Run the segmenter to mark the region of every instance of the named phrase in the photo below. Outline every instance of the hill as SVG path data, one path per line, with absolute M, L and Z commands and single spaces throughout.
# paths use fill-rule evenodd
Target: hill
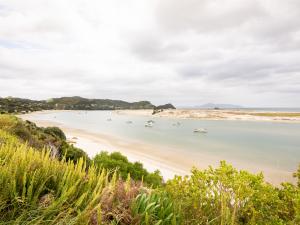
M 153 113 L 153 115 L 161 112 L 168 109 L 176 109 L 172 104 L 168 103 L 168 104 L 161 105 L 154 107 L 153 111 L 152 115 Z
M 110 110 L 133 109 L 153 109 L 155 106 L 148 101 L 130 102 L 123 101 L 119 100 L 101 99 L 90 99 L 84 98 L 77 96 L 72 97 L 67 97 L 55 98 L 47 100 L 41 100 L 41 101 L 10 97 L 4 98 L 0 98 L 0 112 L 5 113 L 23 113 L 35 111 L 55 109 L 53 110 Z

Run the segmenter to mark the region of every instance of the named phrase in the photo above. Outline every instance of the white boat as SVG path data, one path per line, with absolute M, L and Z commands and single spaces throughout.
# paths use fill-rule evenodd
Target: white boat
M 194 129 L 194 133 L 207 133 L 207 129 L 203 128 L 197 128 L 199 129 Z
M 153 127 L 153 124 L 151 123 L 147 123 L 146 122 L 145 127 Z

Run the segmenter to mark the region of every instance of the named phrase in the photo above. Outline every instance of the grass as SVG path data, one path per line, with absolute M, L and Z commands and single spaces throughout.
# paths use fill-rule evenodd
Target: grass
M 71 161 L 67 162 L 58 160 L 50 157 L 50 153 L 45 149 L 42 151 L 37 151 L 26 144 L 22 144 L 15 138 L 2 131 L 0 133 L 1 140 L 0 153 L 0 218 L 1 224 L 86 224 L 100 224 L 103 222 L 101 218 L 114 221 L 115 219 L 112 213 L 110 217 L 102 213 L 101 201 L 105 206 L 109 200 L 114 197 L 116 188 L 125 189 L 125 183 L 119 182 L 116 172 L 111 172 L 104 170 L 98 172 L 94 166 L 86 167 L 85 163 L 82 158 L 76 165 Z M 131 200 L 138 194 L 139 190 L 142 186 L 135 186 L 136 193 L 131 195 Z M 111 179 L 108 178 L 112 174 Z
M 228 112 L 228 113 L 236 115 L 249 115 L 253 116 L 270 117 L 286 117 L 291 118 L 296 117 L 300 117 L 300 113 L 296 112 L 254 112 L 256 113 L 248 112 Z
M 249 113 L 249 115 L 257 116 L 268 117 L 300 117 L 300 113 L 296 113 L 284 112 L 262 112 L 260 113 Z
M 161 194 L 155 194 L 155 191 L 144 186 L 142 182 L 132 180 L 129 173 L 126 180 L 122 180 L 119 176 L 117 170 L 108 170 L 104 168 L 100 170 L 92 164 L 88 168 L 82 157 L 76 164 L 72 161 L 61 160 L 51 157 L 49 149 L 37 150 L 22 142 L 17 138 L 0 129 L 0 224 L 69 224 L 90 224 L 94 225 L 107 224 L 122 224 L 126 225 L 151 224 L 178 224 L 173 211 L 171 199 L 162 198 Z

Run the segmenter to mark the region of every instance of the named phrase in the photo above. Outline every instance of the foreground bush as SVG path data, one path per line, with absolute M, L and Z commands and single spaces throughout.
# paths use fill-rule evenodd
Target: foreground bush
M 66 158 L 65 159 L 68 161 L 72 161 L 75 163 L 76 163 L 82 158 L 86 161 L 89 166 L 90 164 L 90 160 L 86 152 L 79 148 L 75 147 L 71 144 L 68 144 L 68 143 L 64 141 L 61 145 L 60 148 L 60 159 Z
M 171 198 L 164 192 L 155 192 L 150 194 L 143 193 L 138 195 L 132 206 L 133 212 L 140 219 L 139 224 L 143 225 L 156 224 L 165 225 L 169 225 L 183 224 L 180 212 L 175 206 L 172 198 Z
M 48 150 L 38 151 L 21 143 L 15 138 L 0 130 L 0 220 L 0 224 L 109 224 L 120 221 L 124 224 L 131 224 L 135 219 L 132 214 L 130 205 L 135 198 L 143 189 L 141 185 L 135 183 L 130 180 L 126 182 L 119 181 L 116 171 L 111 175 L 104 169 L 98 173 L 93 165 L 87 169 L 83 159 L 79 160 L 76 165 L 72 161 L 66 162 L 50 157 Z
M 88 155 L 82 150 L 73 146 L 66 141 L 66 137 L 64 133 L 60 128 L 56 127 L 47 127 L 45 128 L 36 126 L 36 124 L 29 121 L 24 121 L 14 116 L 10 115 L 0 115 L 0 129 L 4 130 L 17 137 L 24 142 L 28 143 L 28 145 L 35 148 L 41 150 L 45 148 L 50 148 L 52 152 L 50 153 L 54 156 L 61 159 L 65 157 L 67 160 L 71 160 L 76 163 L 80 158 L 84 158 L 89 164 L 90 160 Z
M 176 205 L 181 211 L 185 224 L 285 224 L 300 224 L 299 215 L 300 217 L 300 189 L 291 184 L 283 184 L 281 188 L 277 188 L 265 182 L 262 174 L 254 175 L 244 171 L 239 171 L 222 161 L 220 167 L 216 169 L 210 168 L 206 170 L 193 169 L 191 177 L 177 177 L 167 182 L 166 189 L 174 201 Z
M 134 180 L 143 180 L 145 183 L 154 187 L 158 187 L 158 186 L 162 185 L 163 179 L 158 170 L 152 173 L 150 173 L 145 169 L 144 169 L 142 164 L 138 162 L 132 163 L 128 161 L 127 157 L 118 152 L 114 152 L 110 154 L 107 152 L 101 152 L 94 157 L 93 161 L 94 165 L 101 169 L 101 168 L 114 169 L 118 169 L 120 176 L 125 180 L 128 174 L 129 173 Z

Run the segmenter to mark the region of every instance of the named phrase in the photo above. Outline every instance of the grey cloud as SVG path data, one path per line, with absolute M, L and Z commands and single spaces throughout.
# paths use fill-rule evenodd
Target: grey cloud
M 300 47 L 299 30 L 300 0 L 267 0 L 263 1 L 253 0 L 179 0 L 149 1 L 131 0 L 119 7 L 119 2 L 92 0 L 87 2 L 79 0 L 26 1 L 10 0 L 0 5 L 0 32 L 1 40 L 9 41 L 0 45 L 0 96 L 11 95 L 34 98 L 46 98 L 67 95 L 81 95 L 85 97 L 112 98 L 133 101 L 147 99 L 156 104 L 171 102 L 178 105 L 195 105 L 208 102 L 225 102 L 234 104 L 270 106 L 279 105 L 300 106 L 297 100 L 300 98 Z
M 223 86 L 234 88 L 242 87 L 247 88 L 260 93 L 266 92 L 281 93 L 298 93 L 297 90 L 300 90 L 300 67 L 299 60 L 295 59 L 289 59 L 286 55 L 275 57 L 270 57 L 263 58 L 260 54 L 256 57 L 252 56 L 252 57 L 237 58 L 232 60 L 226 60 L 207 65 L 189 65 L 177 70 L 185 79 L 195 80 L 200 78 L 210 82 L 218 83 Z
M 262 78 L 262 76 L 267 76 L 271 74 L 267 71 L 274 70 L 278 65 L 272 62 L 266 62 L 260 61 L 254 58 L 242 59 L 237 58 L 230 60 L 226 60 L 207 65 L 201 66 L 201 61 L 198 66 L 192 65 L 186 65 L 182 68 L 179 69 L 179 73 L 184 77 L 188 77 L 203 76 L 207 77 L 209 79 L 216 80 L 220 80 L 229 79 L 233 78 L 241 80 L 248 79 L 253 79 Z
M 132 52 L 141 58 L 147 60 L 151 61 L 170 60 L 175 56 L 179 54 L 181 54 L 188 50 L 187 49 L 187 48 L 184 44 L 174 43 L 166 41 L 159 40 L 159 38 L 144 35 L 140 35 L 135 38 L 134 39 L 131 44 L 131 48 Z
M 266 15 L 264 8 L 260 5 L 259 1 L 254 0 L 241 2 L 232 0 L 226 1 L 219 0 L 215 1 L 207 0 L 187 0 L 183 1 L 179 0 L 168 0 L 166 1 L 161 1 L 157 8 L 158 22 L 160 24 L 167 30 L 181 31 L 189 30 L 189 29 L 201 32 L 210 31 L 219 31 L 224 29 L 237 27 L 249 21 Z
M 200 65 L 196 66 L 198 65 L 186 65 L 178 69 L 178 73 L 185 78 L 193 78 L 203 76 L 205 76 L 204 71 L 203 73 L 204 69 L 204 67 L 203 69 Z

